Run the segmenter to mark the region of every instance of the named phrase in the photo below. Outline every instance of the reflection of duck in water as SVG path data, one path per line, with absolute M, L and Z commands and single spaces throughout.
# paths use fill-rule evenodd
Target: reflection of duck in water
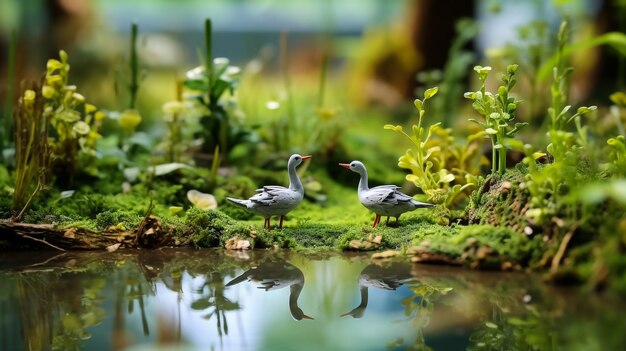
M 352 310 L 341 315 L 341 317 L 348 316 L 355 318 L 361 318 L 364 314 L 368 304 L 368 289 L 371 287 L 385 290 L 394 291 L 405 283 L 413 278 L 410 272 L 410 265 L 398 263 L 393 263 L 389 266 L 381 266 L 374 264 L 370 264 L 363 269 L 359 277 L 359 283 L 361 299 L 360 304 Z
M 226 287 L 235 285 L 247 280 L 258 284 L 258 288 L 267 291 L 290 287 L 289 306 L 292 317 L 296 320 L 313 320 L 313 318 L 308 316 L 299 308 L 297 300 L 304 286 L 304 275 L 297 267 L 285 261 L 280 261 L 276 262 L 263 262 L 257 267 L 250 269 L 226 284 Z

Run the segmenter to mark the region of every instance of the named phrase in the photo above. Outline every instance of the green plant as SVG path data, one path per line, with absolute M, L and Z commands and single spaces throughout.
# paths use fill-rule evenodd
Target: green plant
M 26 89 L 18 101 L 18 105 L 14 115 L 15 139 L 15 158 L 16 162 L 15 175 L 15 183 L 13 197 L 14 220 L 20 219 L 36 195 L 46 187 L 49 168 L 49 161 L 50 153 L 48 141 L 49 133 L 49 113 L 44 112 L 44 99 L 41 91 L 40 84 L 34 83 L 30 89 Z
M 516 72 L 519 66 L 514 64 L 508 66 L 505 74 L 503 74 L 501 79 L 504 84 L 499 87 L 497 94 L 486 91 L 485 84 L 488 76 L 491 70 L 491 67 L 474 66 L 474 70 L 478 75 L 481 85 L 480 89 L 475 92 L 467 92 L 464 96 L 473 101 L 472 106 L 478 113 L 484 117 L 484 122 L 478 121 L 474 119 L 469 120 L 481 126 L 490 139 L 492 147 L 492 173 L 504 174 L 506 167 L 507 148 L 511 147 L 507 140 L 509 138 L 513 138 L 518 131 L 528 123 L 516 123 L 512 126 L 510 125 L 515 119 L 518 106 L 522 101 L 510 96 L 509 93 L 516 83 Z
M 65 180 L 66 176 L 70 181 L 78 169 L 79 157 L 82 161 L 81 170 L 94 175 L 97 171 L 93 163 L 96 155 L 95 148 L 96 141 L 102 136 L 98 133 L 102 120 L 106 117 L 103 113 L 98 111 L 95 106 L 86 102 L 84 96 L 78 93 L 76 86 L 68 84 L 70 67 L 67 54 L 62 49 L 59 54 L 60 60 L 52 59 L 48 60 L 44 86 L 40 89 L 44 99 L 43 112 L 51 125 L 50 138 L 51 165 L 57 172 L 57 179 Z
M 479 155 L 479 149 L 474 142 L 478 139 L 475 135 L 469 137 L 467 145 L 460 147 L 454 147 L 454 139 L 449 130 L 441 127 L 441 123 L 432 124 L 427 131 L 422 125 L 423 119 L 426 112 L 425 107 L 427 101 L 437 94 L 439 88 L 435 87 L 425 91 L 423 100 L 417 99 L 413 102 L 418 111 L 418 123 L 412 127 L 413 136 L 404 132 L 403 127 L 398 125 L 385 125 L 384 128 L 401 133 L 413 143 L 414 148 L 407 150 L 405 154 L 399 158 L 398 166 L 410 170 L 411 174 L 406 176 L 407 181 L 412 182 L 426 194 L 429 202 L 440 204 L 450 207 L 459 194 L 469 188 L 475 183 L 475 179 L 471 172 L 466 171 L 467 161 Z M 448 163 L 453 168 L 456 174 L 450 172 L 447 167 Z M 452 185 L 455 180 L 460 183 Z
M 255 133 L 241 122 L 237 115 L 239 113 L 237 101 L 233 98 L 239 82 L 240 68 L 232 66 L 227 58 L 213 58 L 212 45 L 212 21 L 208 18 L 205 22 L 205 45 L 204 64 L 187 72 L 183 85 L 189 92 L 188 96 L 191 100 L 200 105 L 202 113 L 200 118 L 201 130 L 198 135 L 202 140 L 201 151 L 206 154 L 214 152 L 218 146 L 224 161 L 230 161 L 229 154 L 236 146 L 253 147 L 257 138 Z
M 595 163 L 589 161 L 589 142 L 587 132 L 587 127 L 582 124 L 581 118 L 592 111 L 596 110 L 596 106 L 578 108 L 575 113 L 570 113 L 571 105 L 567 105 L 569 93 L 569 78 L 573 70 L 571 67 L 566 67 L 565 56 L 563 52 L 568 39 L 568 24 L 565 20 L 561 25 L 558 35 L 557 59 L 553 71 L 554 80 L 551 86 L 552 103 L 548 110 L 548 114 L 551 123 L 548 134 L 550 143 L 545 147 L 552 159 L 551 163 L 540 168 L 536 164 L 535 160 L 539 155 L 531 145 L 525 145 L 524 149 L 526 156 L 524 161 L 529 167 L 526 184 L 531 196 L 531 209 L 526 213 L 533 222 L 541 225 L 544 220 L 564 210 L 560 208 L 563 204 L 560 200 L 564 192 L 577 186 L 581 181 L 576 175 L 581 174 L 580 159 L 586 159 L 589 166 L 594 167 Z M 573 121 L 576 129 L 576 134 L 564 129 Z M 570 206 L 569 210 L 564 211 L 571 213 L 576 210 Z M 594 170 L 586 170 L 587 174 L 592 174 Z

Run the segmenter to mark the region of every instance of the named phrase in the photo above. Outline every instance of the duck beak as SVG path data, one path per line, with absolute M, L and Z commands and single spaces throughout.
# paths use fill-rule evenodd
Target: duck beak
M 306 160 L 312 158 L 312 156 L 310 155 L 306 155 L 308 156 L 304 156 L 300 157 L 303 159 L 301 160 Z
M 340 166 L 347 169 L 350 169 L 350 164 L 340 163 L 339 164 Z

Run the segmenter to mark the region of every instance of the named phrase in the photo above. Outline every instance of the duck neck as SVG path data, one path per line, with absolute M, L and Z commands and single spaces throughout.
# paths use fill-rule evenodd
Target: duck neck
M 358 186 L 358 191 L 360 192 L 369 190 L 368 181 L 368 175 L 366 170 L 363 170 L 361 174 L 360 172 L 360 180 Z
M 297 174 L 295 166 L 290 165 L 289 167 L 288 165 L 289 185 L 289 189 L 296 192 L 300 193 L 302 196 L 304 193 L 303 186 Z

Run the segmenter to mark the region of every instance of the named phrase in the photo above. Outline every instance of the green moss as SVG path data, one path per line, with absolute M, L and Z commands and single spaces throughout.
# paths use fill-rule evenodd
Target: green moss
M 280 230 L 275 230 L 273 231 L 263 231 L 258 234 L 255 240 L 255 248 L 269 248 L 275 246 L 281 248 L 289 248 L 291 249 L 299 247 L 295 239 L 284 231 Z
M 195 234 L 192 237 L 193 244 L 198 247 L 210 247 L 223 246 L 226 240 L 235 236 L 244 237 L 249 237 L 252 228 L 249 224 L 238 222 L 229 217 L 225 214 L 219 211 L 213 210 L 206 211 L 194 208 L 187 211 L 186 222 L 191 228 Z
M 528 220 L 525 216 L 530 195 L 528 191 L 520 188 L 520 184 L 524 182 L 527 169 L 522 164 L 514 169 L 507 170 L 503 176 L 493 175 L 483 181 L 472 194 L 470 203 L 466 209 L 468 219 L 470 224 L 488 224 L 510 228 L 522 234 Z

